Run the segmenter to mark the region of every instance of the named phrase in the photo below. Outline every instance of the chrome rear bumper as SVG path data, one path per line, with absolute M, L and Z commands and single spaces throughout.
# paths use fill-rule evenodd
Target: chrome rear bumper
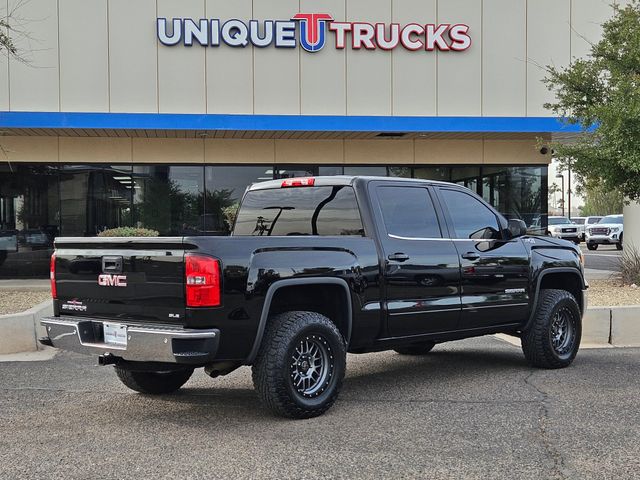
M 218 349 L 220 334 L 218 329 L 202 330 L 178 328 L 172 326 L 146 325 L 80 317 L 45 317 L 41 321 L 47 332 L 48 338 L 43 339 L 45 343 L 61 349 L 89 355 L 100 355 L 109 354 L 128 361 L 141 362 L 158 362 L 194 365 L 195 364 L 203 365 L 212 361 Z M 127 345 L 123 346 L 104 343 L 103 326 L 105 321 L 109 323 L 124 323 L 127 328 Z

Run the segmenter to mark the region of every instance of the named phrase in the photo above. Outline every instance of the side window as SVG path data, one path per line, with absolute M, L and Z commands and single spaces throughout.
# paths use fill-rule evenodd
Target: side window
M 451 217 L 455 231 L 456 238 L 465 239 L 494 239 L 501 238 L 499 225 L 495 214 L 485 205 L 476 198 L 461 191 L 445 189 L 441 189 L 440 191 L 447 209 Z
M 383 217 L 384 223 L 388 234 L 402 237 L 415 238 L 440 238 L 442 235 L 432 200 L 427 189 L 420 187 L 381 186 L 376 190 Z

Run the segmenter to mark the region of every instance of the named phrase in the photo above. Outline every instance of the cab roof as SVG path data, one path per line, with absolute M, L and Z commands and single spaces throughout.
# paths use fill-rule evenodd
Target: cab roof
M 446 185 L 457 185 L 452 183 L 432 180 L 395 177 L 365 176 L 358 176 L 338 175 L 336 176 L 327 176 L 301 177 L 273 180 L 255 183 L 248 187 L 247 191 L 263 190 L 270 189 L 278 189 L 283 187 L 283 183 L 304 179 L 313 178 L 313 186 L 341 186 L 352 185 L 353 183 L 361 181 L 366 182 L 372 181 L 393 182 L 402 182 L 427 185 L 435 184 Z

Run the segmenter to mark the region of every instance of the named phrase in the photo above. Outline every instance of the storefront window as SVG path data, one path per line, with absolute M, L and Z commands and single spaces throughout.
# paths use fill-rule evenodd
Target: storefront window
M 54 238 L 60 234 L 67 236 L 94 236 L 104 229 L 122 226 L 139 226 L 157 230 L 160 235 L 227 235 L 237 212 L 237 206 L 247 186 L 253 183 L 272 179 L 316 175 L 352 175 L 408 177 L 456 182 L 480 194 L 507 218 L 522 218 L 532 234 L 546 231 L 547 193 L 547 166 L 518 167 L 510 166 L 439 166 L 333 165 L 314 166 L 300 165 L 238 165 L 231 166 L 143 165 L 136 166 L 91 164 L 54 166 L 43 164 L 17 164 L 2 163 L 0 167 L 0 278 L 23 277 L 47 277 Z
M 459 184 L 464 186 L 469 189 L 475 193 L 477 193 L 477 189 L 480 175 L 480 167 L 453 167 L 451 170 L 451 182 Z
M 277 179 L 292 178 L 303 177 L 318 176 L 318 167 L 311 166 L 295 165 L 288 165 L 284 166 L 277 166 L 275 178 Z
M 414 169 L 414 178 L 429 180 L 444 181 L 450 181 L 451 171 L 450 167 L 418 167 Z
M 391 177 L 406 178 L 412 178 L 412 168 L 404 166 L 389 166 L 387 175 Z
M 57 168 L 44 165 L 12 164 L 0 164 L 0 278 L 46 276 L 49 269 L 49 259 L 53 249 L 53 240 L 58 235 L 60 218 Z
M 546 216 L 547 208 L 546 187 L 546 166 L 529 167 L 490 166 L 483 167 L 482 186 L 483 198 L 508 218 L 518 218 L 524 220 L 532 233 L 539 233 L 538 230 L 544 232 L 546 227 Z
M 318 175 L 323 176 L 328 176 L 343 175 L 344 171 L 343 167 L 341 166 L 319 166 L 318 169 Z
M 151 166 L 133 166 L 133 206 L 135 226 L 157 230 L 161 236 L 182 235 L 198 235 L 204 233 L 204 166 L 184 166 L 155 165 Z
M 344 174 L 351 176 L 387 176 L 387 166 L 344 166 Z
M 269 165 L 263 166 L 206 166 L 205 171 L 205 185 L 206 189 L 204 207 L 204 230 L 207 235 L 225 235 L 229 233 L 234 221 L 239 203 L 247 187 L 254 183 L 273 179 L 273 168 Z
M 61 227 L 63 236 L 93 236 L 106 229 L 132 225 L 131 201 L 132 197 L 132 186 L 131 167 L 120 165 L 116 166 L 104 165 L 64 165 L 60 170 Z

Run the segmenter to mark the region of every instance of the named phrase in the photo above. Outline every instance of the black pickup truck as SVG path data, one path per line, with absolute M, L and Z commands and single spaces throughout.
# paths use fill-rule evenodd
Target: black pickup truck
M 196 236 L 173 238 L 57 238 L 50 268 L 55 315 L 41 320 L 48 334 L 40 342 L 59 348 L 98 356 L 100 365 L 114 364 L 118 377 L 131 389 L 148 394 L 165 394 L 179 389 L 200 366 L 211 376 L 225 375 L 243 365 L 251 365 L 254 385 L 263 402 L 277 414 L 302 419 L 323 414 L 336 400 L 345 374 L 346 354 L 393 350 L 404 355 L 425 355 L 438 343 L 499 332 L 520 337 L 525 358 L 534 367 L 557 368 L 568 366 L 576 356 L 581 336 L 581 322 L 586 300 L 581 250 L 568 242 L 547 237 L 526 236 L 525 222 L 505 219 L 478 196 L 458 185 L 422 180 L 341 176 L 278 180 L 255 184 L 246 190 L 230 237 Z

